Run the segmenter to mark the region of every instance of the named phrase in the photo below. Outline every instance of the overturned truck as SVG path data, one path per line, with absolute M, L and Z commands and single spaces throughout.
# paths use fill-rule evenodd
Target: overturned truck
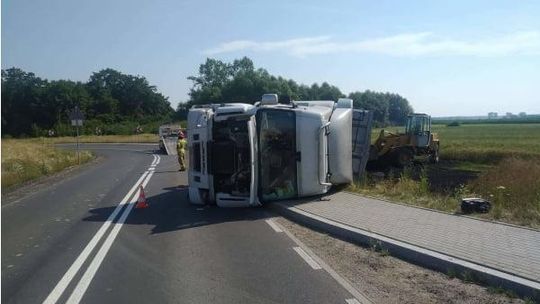
M 370 123 L 364 123 L 364 128 L 358 128 L 363 124 L 353 123 L 353 119 L 366 119 L 369 115 L 363 111 L 353 110 L 351 99 L 340 99 L 336 101 L 295 101 L 284 104 L 278 103 L 278 96 L 274 94 L 264 94 L 261 101 L 253 105 L 239 103 L 200 105 L 190 109 L 188 115 L 188 126 L 189 168 L 188 172 L 190 201 L 195 204 L 215 203 L 223 207 L 258 206 L 266 202 L 316 195 L 327 193 L 332 185 L 351 183 L 354 174 L 361 174 L 369 153 Z

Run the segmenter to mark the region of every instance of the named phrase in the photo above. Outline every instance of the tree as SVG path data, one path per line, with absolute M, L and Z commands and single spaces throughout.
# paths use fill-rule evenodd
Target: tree
M 407 115 L 413 111 L 407 99 L 404 98 L 397 94 L 373 92 L 373 91 L 368 90 L 363 92 L 353 92 L 349 94 L 348 98 L 353 99 L 354 108 L 363 109 L 373 111 L 373 119 L 377 126 L 384 126 L 389 124 L 394 125 L 401 125 L 405 122 Z
M 38 120 L 43 120 L 39 118 L 46 106 L 42 97 L 43 91 L 47 85 L 47 82 L 36 76 L 32 73 L 28 73 L 16 68 L 11 68 L 6 70 L 2 70 L 2 98 L 2 134 L 20 135 L 24 134 L 29 136 L 32 132 L 32 126 Z
M 198 75 L 187 78 L 194 82 L 190 92 L 190 98 L 188 102 L 188 106 L 199 104 L 237 102 L 252 103 L 259 100 L 264 93 L 276 93 L 282 100 L 336 100 L 345 96 L 338 87 L 325 82 L 320 85 L 315 83 L 310 86 L 298 84 L 293 80 L 271 75 L 264 69 L 255 69 L 253 62 L 247 57 L 228 63 L 213 59 L 207 59 L 205 63 L 200 65 Z M 397 94 L 368 91 L 362 92 L 352 92 L 348 97 L 354 100 L 354 107 L 373 111 L 376 125 L 383 126 L 389 123 L 395 125 L 404 123 L 406 116 L 413 111 L 407 100 Z
M 117 125 L 113 128 L 107 128 L 110 133 L 128 129 L 133 125 L 148 123 L 154 126 L 156 121 L 168 121 L 174 112 L 167 98 L 158 92 L 156 87 L 149 84 L 145 77 L 128 75 L 112 69 L 106 69 L 93 73 L 87 83 L 64 80 L 47 81 L 16 68 L 6 69 L 2 71 L 2 135 L 22 136 L 40 132 L 39 130 L 54 128 L 63 130 L 63 134 L 69 131 L 67 112 L 78 105 L 86 115 L 88 124 L 92 126 Z

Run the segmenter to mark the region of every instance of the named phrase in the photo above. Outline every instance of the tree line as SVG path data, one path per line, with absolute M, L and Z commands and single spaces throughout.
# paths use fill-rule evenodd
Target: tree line
M 277 93 L 282 102 L 287 102 L 291 100 L 336 100 L 343 97 L 351 98 L 355 108 L 370 110 L 374 112 L 374 121 L 376 126 L 396 125 L 403 125 L 408 114 L 414 111 L 406 98 L 394 93 L 381 93 L 368 90 L 363 92 L 353 92 L 347 95 L 341 92 L 339 88 L 326 82 L 320 85 L 316 83 L 310 86 L 298 83 L 293 80 L 271 75 L 264 69 L 260 68 L 256 69 L 250 58 L 245 57 L 229 63 L 214 59 L 207 59 L 205 63 L 201 64 L 197 75 L 188 77 L 193 83 L 189 96 L 189 102 L 178 104 L 177 113 L 179 117 L 184 116 L 192 105 L 214 103 L 239 102 L 252 103 L 259 100 L 264 93 Z
M 336 100 L 342 97 L 353 98 L 354 107 L 373 111 L 375 126 L 402 125 L 407 117 L 413 110 L 407 99 L 397 94 L 370 91 L 354 92 L 346 95 L 337 87 L 326 82 L 311 85 L 299 84 L 294 80 L 272 75 L 265 69 L 255 67 L 251 59 L 245 57 L 229 63 L 214 59 L 208 59 L 200 66 L 196 75 L 187 78 L 194 83 L 189 93 L 189 100 L 178 104 L 176 111 L 173 110 L 167 97 L 161 93 L 142 76 L 133 76 L 108 68 L 93 73 L 87 82 L 64 80 L 49 80 L 38 77 L 33 73 L 14 68 L 2 70 L 1 77 L 2 95 L 2 136 L 41 136 L 47 134 L 47 130 L 54 130 L 55 135 L 73 135 L 73 129 L 69 124 L 68 113 L 77 105 L 87 117 L 81 132 L 87 134 L 131 134 L 140 126 L 144 132 L 157 132 L 158 126 L 162 123 L 186 119 L 188 108 L 194 105 L 214 103 L 240 102 L 251 103 L 259 100 L 264 93 L 277 93 L 280 97 L 280 102 L 288 102 L 292 100 Z
M 157 91 L 156 87 L 149 84 L 145 77 L 125 74 L 110 68 L 93 73 L 87 82 L 79 82 L 68 80 L 57 80 L 51 81 L 38 77 L 33 73 L 16 68 L 12 68 L 1 71 L 2 101 L 2 136 L 42 136 L 52 129 L 56 135 L 71 135 L 74 131 L 70 125 L 68 114 L 75 106 L 79 107 L 86 117 L 85 123 L 81 131 L 85 134 L 99 133 L 104 134 L 132 134 L 137 127 L 156 129 L 161 122 L 169 120 L 174 112 L 167 97 Z

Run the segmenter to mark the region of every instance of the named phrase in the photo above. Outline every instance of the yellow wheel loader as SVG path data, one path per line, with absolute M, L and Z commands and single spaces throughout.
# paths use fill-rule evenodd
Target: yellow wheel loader
M 426 114 L 416 113 L 408 116 L 405 131 L 405 133 L 392 133 L 381 129 L 379 136 L 375 142 L 370 148 L 369 162 L 381 165 L 391 165 L 399 167 L 404 167 L 410 165 L 416 156 L 428 156 L 430 162 L 435 163 L 439 161 L 439 140 L 436 133 L 431 132 L 431 117 Z

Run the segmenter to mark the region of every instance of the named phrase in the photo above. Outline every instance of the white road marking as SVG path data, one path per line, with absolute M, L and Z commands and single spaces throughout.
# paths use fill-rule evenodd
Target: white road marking
M 318 270 L 322 269 L 322 267 L 316 262 L 300 247 L 293 247 L 293 248 L 307 264 L 313 268 L 313 269 Z
M 364 304 L 368 304 L 372 303 L 368 298 L 355 288 L 353 286 L 349 281 L 342 277 L 332 268 L 321 259 L 312 251 L 289 231 L 284 227 L 275 221 L 274 224 L 280 228 L 289 238 L 303 250 L 306 255 L 307 255 L 319 265 L 335 280 L 354 297 L 360 303 Z
M 351 299 L 347 299 L 345 300 L 347 304 L 361 304 L 357 299 L 353 298 Z
M 71 304 L 79 303 L 87 289 L 113 243 L 134 205 L 139 195 L 140 190 L 135 194 L 123 213 L 117 223 L 114 224 L 113 229 L 106 239 L 98 252 L 68 299 L 66 303 Z M 150 172 L 142 185 L 144 189 L 151 178 L 154 172 Z
M 274 223 L 272 219 L 267 219 L 269 220 L 265 220 L 265 221 L 274 231 L 280 233 L 284 231 Z
M 143 182 L 148 175 L 150 171 L 145 171 L 124 197 L 109 217 L 93 237 L 64 275 L 44 301 L 43 304 L 51 304 L 56 303 L 79 270 L 96 246 L 120 211 L 135 191 L 139 189 L 139 185 Z

